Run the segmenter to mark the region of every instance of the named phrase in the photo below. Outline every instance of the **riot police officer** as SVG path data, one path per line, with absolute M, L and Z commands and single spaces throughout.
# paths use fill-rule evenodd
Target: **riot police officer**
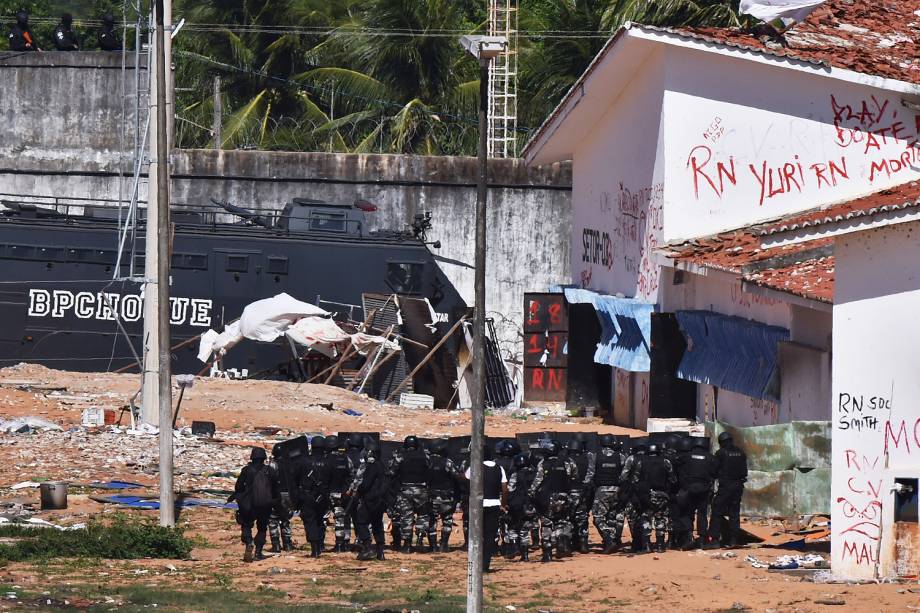
M 578 473 L 575 481 L 571 484 L 570 497 L 570 511 L 569 524 L 573 547 L 581 553 L 588 553 L 588 527 L 590 506 L 593 502 L 593 487 L 595 471 L 595 454 L 585 449 L 584 442 L 579 439 L 572 439 L 567 446 L 568 457 L 572 460 L 577 468 Z
M 702 438 L 694 441 L 687 437 L 681 444 L 687 449 L 677 469 L 679 485 L 677 499 L 679 514 L 675 521 L 675 526 L 678 548 L 689 549 L 697 542 L 693 537 L 693 528 L 695 519 L 700 542 L 705 541 L 708 530 L 707 514 L 715 475 L 715 463 Z
M 350 541 L 350 528 L 347 520 L 349 501 L 346 493 L 350 488 L 354 473 L 354 469 L 349 456 L 340 447 L 341 442 L 338 436 L 333 435 L 326 438 L 326 445 L 328 452 L 326 460 L 330 470 L 330 504 L 333 513 L 335 541 L 334 552 L 338 553 L 347 551 Z
M 405 438 L 402 449 L 395 452 L 386 474 L 397 483 L 396 509 L 401 522 L 400 531 L 402 542 L 400 549 L 403 553 L 412 553 L 413 531 L 417 537 L 416 550 L 420 552 L 423 548 L 423 540 L 428 531 L 429 501 L 427 486 L 427 477 L 429 461 L 428 452 L 422 448 L 417 437 L 410 435 Z
M 325 453 L 326 439 L 321 436 L 316 436 L 310 441 L 311 452 L 299 468 L 298 490 L 297 496 L 306 535 L 311 547 L 311 557 L 319 557 L 323 551 L 323 546 L 325 527 L 325 516 L 328 509 L 331 480 L 331 472 L 327 463 Z
M 513 461 L 513 467 L 508 486 L 509 495 L 508 510 L 508 535 L 510 544 L 513 548 L 507 557 L 512 558 L 519 554 L 522 561 L 529 561 L 529 551 L 532 544 L 532 534 L 538 525 L 538 517 L 536 507 L 529 493 L 530 488 L 536 476 L 536 468 L 527 454 L 517 454 Z
M 279 553 L 283 550 L 287 552 L 293 551 L 293 542 L 291 524 L 291 520 L 293 512 L 292 503 L 292 477 L 293 472 L 284 454 L 280 443 L 276 443 L 272 449 L 272 460 L 270 464 L 276 471 L 279 477 L 280 491 L 280 502 L 272 508 L 272 512 L 269 518 L 268 531 L 271 543 L 271 552 Z
M 669 491 L 677 481 L 670 461 L 661 455 L 658 445 L 650 444 L 646 455 L 639 462 L 638 470 L 633 473 L 635 486 L 641 506 L 642 552 L 652 548 L 651 533 L 655 532 L 654 550 L 664 552 L 666 548 L 666 537 L 668 529 L 670 508 Z
M 79 45 L 77 37 L 72 28 L 72 15 L 69 13 L 63 13 L 60 22 L 56 27 L 53 34 L 54 42 L 55 46 L 58 51 L 74 51 L 79 50 Z
M 620 499 L 620 478 L 625 458 L 621 452 L 619 442 L 612 434 L 605 434 L 600 437 L 600 450 L 595 460 L 594 481 L 595 490 L 592 511 L 595 526 L 603 540 L 604 553 L 609 554 L 622 546 L 622 535 L 624 524 L 623 509 L 625 505 Z
M 355 527 L 360 549 L 358 560 L 384 560 L 385 536 L 383 524 L 383 516 L 389 484 L 381 461 L 379 444 L 373 440 L 368 440 L 364 447 L 349 494 L 356 502 L 352 505 L 355 509 Z M 371 547 L 371 533 L 376 544 L 376 548 Z
M 746 454 L 734 444 L 732 437 L 728 432 L 722 432 L 718 438 L 720 449 L 716 452 L 714 460 L 718 486 L 712 505 L 712 514 L 706 546 L 710 548 L 718 547 L 720 543 L 727 547 L 737 547 L 740 534 L 740 506 L 748 471 Z
M 460 474 L 456 466 L 451 459 L 447 457 L 448 443 L 446 439 L 437 439 L 431 445 L 426 482 L 428 490 L 430 514 L 428 520 L 428 534 L 429 552 L 448 552 L 450 536 L 453 528 L 453 517 L 457 502 L 456 495 L 458 482 Z M 440 543 L 438 543 L 438 520 L 441 522 Z
M 572 488 L 572 483 L 578 479 L 578 469 L 570 458 L 562 456 L 562 446 L 558 440 L 551 440 L 546 447 L 546 457 L 538 464 L 534 481 L 529 490 L 529 494 L 535 501 L 540 514 L 542 557 L 541 562 L 550 562 L 554 547 L 557 559 L 569 555 L 570 549 L 565 532 L 569 511 L 569 493 Z
M 114 17 L 110 14 L 105 14 L 102 19 L 103 27 L 97 32 L 97 41 L 100 49 L 104 51 L 121 51 L 121 43 L 115 30 L 115 22 Z
M 33 34 L 29 25 L 29 15 L 26 11 L 21 11 L 16 14 L 16 22 L 11 28 L 8 36 L 9 42 L 9 47 L 11 51 L 41 51 Z

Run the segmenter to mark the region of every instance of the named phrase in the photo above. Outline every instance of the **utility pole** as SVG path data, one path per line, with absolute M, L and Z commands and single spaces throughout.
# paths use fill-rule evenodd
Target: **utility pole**
M 222 113 L 221 90 L 221 77 L 218 75 L 214 77 L 213 92 L 213 108 L 212 131 L 215 145 L 213 147 L 219 151 L 222 147 Z
M 171 24 L 171 0 L 156 0 L 154 8 L 155 41 L 148 63 L 155 76 L 152 81 L 156 112 L 151 125 L 154 135 L 148 175 L 151 181 L 148 196 L 145 273 L 145 335 L 144 420 L 150 424 L 155 415 L 159 426 L 159 459 L 160 525 L 173 526 L 175 521 L 173 470 L 173 445 L 170 349 L 170 221 L 169 217 L 170 189 L 168 161 L 171 143 L 169 137 L 171 122 L 169 118 L 171 96 L 167 74 L 170 70 L 171 45 L 165 29 Z
M 481 613 L 483 605 L 483 548 L 484 542 L 483 527 L 483 480 L 484 476 L 483 453 L 485 418 L 485 303 L 486 229 L 488 170 L 488 100 L 489 66 L 492 59 L 508 46 L 505 37 L 481 36 L 463 36 L 460 41 L 462 46 L 478 60 L 480 70 L 478 163 L 475 226 L 475 256 L 473 346 L 472 352 L 473 390 L 471 413 L 470 476 L 469 510 L 470 514 L 467 609 L 467 613 Z M 495 535 L 488 535 L 490 541 Z

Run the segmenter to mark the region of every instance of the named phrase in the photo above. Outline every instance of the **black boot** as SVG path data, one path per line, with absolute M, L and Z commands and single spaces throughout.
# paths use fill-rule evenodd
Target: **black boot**
M 552 559 L 552 547 L 543 547 L 542 554 L 541 563 L 549 563 Z
M 247 543 L 245 546 L 243 561 L 249 563 L 253 561 L 254 555 L 254 545 L 251 543 Z
M 578 549 L 579 553 L 584 554 L 589 553 L 588 538 L 583 536 L 579 538 L 578 545 Z
M 519 545 L 515 542 L 509 541 L 505 547 L 504 557 L 509 560 L 514 559 L 519 554 L 520 550 Z
M 616 549 L 615 542 L 610 536 L 605 536 L 603 540 L 603 554 L 608 555 L 613 553 Z
M 347 547 L 343 538 L 337 537 L 336 536 L 334 548 L 334 553 L 342 553 L 347 551 Z
M 385 552 L 384 554 L 385 546 L 381 543 L 376 544 L 376 559 L 379 561 L 385 561 Z
M 418 533 L 416 540 L 416 547 L 415 552 L 421 553 L 425 551 L 424 542 L 424 535 Z
M 556 544 L 556 550 L 555 555 L 556 559 L 562 559 L 566 554 L 566 550 L 565 537 L 559 537 Z
M 357 555 L 357 559 L 364 561 L 374 559 L 376 553 L 369 540 L 365 542 L 361 543 L 362 548 L 360 553 Z
M 520 557 L 520 561 L 525 562 L 529 562 L 529 547 L 526 545 L 520 545 L 519 548 Z
M 258 561 L 266 559 L 263 553 L 263 549 L 264 545 L 260 544 L 255 546 L 254 561 Z
M 311 553 L 311 558 L 319 558 L 322 552 L 322 543 L 319 541 L 310 541 Z
M 285 552 L 290 552 L 294 550 L 294 546 L 291 538 L 289 537 L 282 536 L 282 547 Z
M 270 553 L 281 553 L 281 547 L 280 540 L 277 536 L 271 535 L 271 544 Z
M 402 544 L 399 551 L 404 554 L 412 554 L 412 549 L 411 538 L 403 540 Z
M 442 533 L 440 541 L 440 552 L 444 553 L 448 553 L 450 549 L 449 548 L 449 534 Z
M 428 546 L 429 544 L 428 551 L 430 553 L 436 553 L 438 550 L 438 546 L 437 539 L 436 535 L 428 535 Z

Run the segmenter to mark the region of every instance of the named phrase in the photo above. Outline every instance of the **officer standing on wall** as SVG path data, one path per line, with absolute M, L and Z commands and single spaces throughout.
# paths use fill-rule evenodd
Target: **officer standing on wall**
M 595 526 L 601 536 L 605 554 L 610 554 L 621 547 L 624 522 L 623 509 L 625 505 L 620 499 L 620 478 L 625 458 L 619 449 L 618 441 L 613 435 L 605 434 L 599 438 L 600 449 L 595 461 L 594 481 L 595 489 L 592 511 Z
M 56 27 L 53 35 L 55 47 L 59 51 L 74 51 L 79 50 L 79 45 L 77 37 L 72 28 L 72 14 L 63 12 L 60 23 Z
M 570 504 L 571 514 L 569 519 L 573 541 L 573 548 L 582 553 L 588 553 L 588 527 L 590 506 L 593 502 L 593 487 L 595 472 L 595 454 L 585 450 L 584 442 L 578 439 L 572 439 L 568 445 L 568 456 L 577 468 L 577 476 L 571 485 L 570 496 Z
M 686 438 L 682 444 L 690 449 L 682 458 L 678 470 L 679 489 L 677 499 L 679 514 L 675 521 L 678 547 L 685 550 L 705 542 L 708 531 L 708 517 L 709 505 L 715 474 L 715 462 L 703 438 L 692 439 Z M 693 538 L 694 521 L 696 522 L 698 541 Z
M 538 464 L 534 481 L 529 490 L 531 498 L 535 500 L 540 515 L 542 556 L 541 562 L 549 562 L 552 558 L 553 548 L 555 548 L 557 558 L 561 558 L 570 552 L 565 532 L 569 513 L 569 493 L 578 476 L 577 468 L 570 458 L 561 456 L 562 446 L 558 440 L 550 440 L 546 451 L 547 456 Z
M 29 15 L 26 11 L 21 11 L 16 14 L 16 22 L 9 31 L 9 47 L 11 51 L 41 51 L 37 44 L 35 37 L 30 28 L 29 23 Z
M 416 551 L 421 551 L 424 547 L 424 538 L 428 531 L 429 501 L 427 486 L 427 476 L 429 461 L 428 452 L 422 448 L 417 437 L 412 435 L 405 437 L 402 449 L 394 454 L 386 474 L 398 484 L 396 508 L 401 523 L 400 528 L 402 543 L 400 549 L 402 553 L 412 553 L 413 531 L 417 537 Z
M 114 18 L 111 14 L 107 14 L 102 18 L 103 26 L 98 30 L 97 37 L 97 41 L 100 49 L 104 51 L 120 51 L 122 46 L 114 27 L 115 22 Z
M 740 507 L 748 471 L 746 454 L 734 444 L 732 437 L 728 432 L 722 432 L 718 438 L 720 448 L 715 455 L 715 462 L 718 487 L 712 505 L 712 514 L 706 548 L 717 548 L 720 544 L 729 548 L 738 546 L 740 533 Z

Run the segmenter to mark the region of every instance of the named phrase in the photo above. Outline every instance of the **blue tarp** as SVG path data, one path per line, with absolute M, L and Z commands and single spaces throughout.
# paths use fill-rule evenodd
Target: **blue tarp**
M 789 331 L 781 327 L 768 325 L 738 317 L 724 315 L 709 311 L 677 311 L 676 316 L 688 345 L 678 369 L 678 376 L 686 380 L 708 384 L 752 397 L 779 402 L 778 386 L 774 385 L 777 368 L 778 342 L 789 340 Z
M 602 327 L 601 337 L 594 359 L 596 363 L 605 364 L 633 372 L 648 372 L 650 368 L 650 355 L 651 313 L 655 311 L 655 306 L 638 300 L 597 295 L 593 302 L 597 315 Z
M 134 508 L 149 509 L 160 509 L 160 502 L 156 499 L 133 496 L 114 495 L 98 499 L 101 501 L 113 503 Z M 205 507 L 231 509 L 238 509 L 237 503 L 227 503 L 220 500 L 188 498 L 177 498 L 176 502 L 176 506 L 185 508 L 198 507 Z

